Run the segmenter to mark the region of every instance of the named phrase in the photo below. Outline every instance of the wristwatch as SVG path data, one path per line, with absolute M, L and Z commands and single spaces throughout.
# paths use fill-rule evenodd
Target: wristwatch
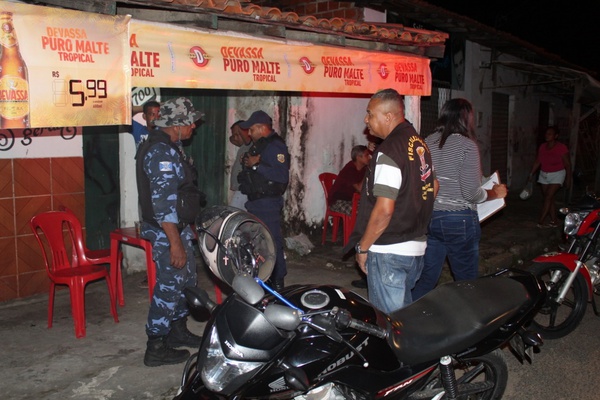
M 360 246 L 360 243 L 357 243 L 355 246 L 355 250 L 357 254 L 367 254 L 368 252 L 368 250 L 362 250 Z

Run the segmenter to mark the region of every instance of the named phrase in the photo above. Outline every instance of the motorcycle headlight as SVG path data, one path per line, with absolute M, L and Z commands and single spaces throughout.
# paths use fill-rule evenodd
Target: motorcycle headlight
M 210 339 L 205 351 L 205 356 L 198 360 L 198 364 L 202 365 L 201 376 L 204 383 L 209 390 L 219 393 L 226 389 L 228 393 L 231 393 L 250 379 L 254 372 L 265 363 L 257 362 L 239 361 L 228 359 L 222 351 L 216 326 L 212 327 Z M 234 384 L 238 381 L 238 385 Z
M 589 213 L 590 212 L 573 212 L 566 215 L 564 223 L 564 233 L 568 235 L 574 235 L 578 230 L 582 222 Z

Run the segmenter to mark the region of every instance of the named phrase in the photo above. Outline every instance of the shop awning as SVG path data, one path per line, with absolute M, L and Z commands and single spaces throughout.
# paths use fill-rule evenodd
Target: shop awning
M 195 30 L 171 25 L 132 20 L 130 24 L 131 68 L 133 86 L 167 87 L 316 92 L 343 93 L 373 93 L 379 89 L 391 87 L 406 95 L 431 95 L 431 77 L 428 58 L 405 54 L 355 50 L 297 42 L 264 39 L 233 32 Z

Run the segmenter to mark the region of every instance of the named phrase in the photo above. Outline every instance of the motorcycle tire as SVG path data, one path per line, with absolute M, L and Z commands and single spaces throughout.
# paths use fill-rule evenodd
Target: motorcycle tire
M 544 283 L 548 290 L 548 294 L 545 303 L 537 314 L 532 322 L 531 328 L 541 334 L 543 339 L 558 339 L 563 337 L 572 332 L 579 324 L 583 318 L 586 310 L 588 293 L 585 280 L 581 274 L 577 275 L 563 302 L 560 304 L 555 301 L 558 296 L 562 286 L 568 277 L 571 271 L 562 264 L 554 263 L 534 263 L 531 268 L 531 272 Z M 559 281 L 555 284 L 550 281 L 551 276 L 558 271 L 562 274 Z
M 453 360 L 453 368 L 455 373 L 459 391 L 458 398 L 463 399 L 494 400 L 501 399 L 507 386 L 508 374 L 508 370 L 503 351 L 498 348 L 490 353 L 485 354 L 477 357 Z M 439 368 L 423 388 L 411 394 L 408 399 L 410 400 L 425 399 L 438 399 L 442 385 Z M 485 385 L 485 383 L 491 383 L 491 387 Z M 464 393 L 465 389 L 468 393 Z

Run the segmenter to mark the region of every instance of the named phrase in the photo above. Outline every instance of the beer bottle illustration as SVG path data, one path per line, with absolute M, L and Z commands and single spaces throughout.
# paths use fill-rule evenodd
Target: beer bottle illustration
M 2 52 L 0 59 L 0 128 L 6 129 L 11 128 L 24 128 L 29 127 L 29 115 L 30 111 L 29 102 L 29 93 L 28 72 L 27 67 L 20 53 L 19 46 L 15 30 L 13 24 L 13 12 L 1 11 L 0 16 L 0 49 Z

